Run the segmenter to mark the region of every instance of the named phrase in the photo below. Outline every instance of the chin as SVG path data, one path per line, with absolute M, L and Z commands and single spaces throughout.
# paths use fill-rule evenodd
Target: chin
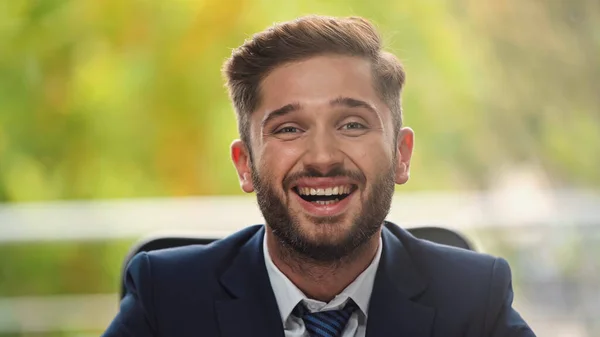
M 325 244 L 333 244 L 342 242 L 350 236 L 353 225 L 352 221 L 349 221 L 349 218 L 343 214 L 331 217 L 323 217 L 305 216 L 304 218 L 300 223 L 300 229 L 308 240 L 316 244 L 320 243 Z

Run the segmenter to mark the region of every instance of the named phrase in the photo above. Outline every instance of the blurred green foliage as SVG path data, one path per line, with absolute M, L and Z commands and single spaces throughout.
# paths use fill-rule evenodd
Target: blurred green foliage
M 26 245 L 20 244 L 8 244 L 0 245 L 0 255 L 3 261 L 0 265 L 0 297 L 25 296 L 40 296 L 62 294 L 78 294 L 117 293 L 119 289 L 124 258 L 133 242 L 128 240 L 119 241 L 30 243 Z
M 0 0 L 0 201 L 13 202 L 41 200 L 200 195 L 240 193 L 227 150 L 231 140 L 237 137 L 234 114 L 226 95 L 220 73 L 221 62 L 246 38 L 276 21 L 289 20 L 303 14 L 362 15 L 378 24 L 388 47 L 402 59 L 408 71 L 408 85 L 404 94 L 405 120 L 417 133 L 417 148 L 409 190 L 487 188 L 499 169 L 525 162 L 540 166 L 557 186 L 600 186 L 600 115 L 597 110 L 600 105 L 600 3 L 594 0 L 481 1 L 469 0 L 370 2 L 358 1 L 307 1 L 185 0 L 169 1 L 147 0 Z

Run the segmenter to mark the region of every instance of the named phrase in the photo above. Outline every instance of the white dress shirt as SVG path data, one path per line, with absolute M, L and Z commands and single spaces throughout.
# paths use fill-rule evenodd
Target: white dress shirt
M 328 303 L 310 299 L 287 278 L 274 264 L 269 254 L 266 234 L 263 241 L 264 258 L 269 278 L 278 306 L 284 328 L 285 337 L 311 337 L 305 329 L 304 323 L 301 318 L 292 315 L 293 310 L 301 300 L 310 312 L 315 312 L 342 309 L 348 300 L 352 299 L 358 307 L 351 316 L 343 332 L 341 337 L 365 337 L 369 303 L 382 251 L 382 241 L 380 237 L 377 253 L 371 264 L 349 285 L 339 294 Z

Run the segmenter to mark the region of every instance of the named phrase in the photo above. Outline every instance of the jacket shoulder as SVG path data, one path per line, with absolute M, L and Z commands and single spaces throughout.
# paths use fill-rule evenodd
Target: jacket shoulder
M 246 244 L 252 237 L 262 231 L 262 226 L 256 225 L 244 229 L 229 236 L 206 245 L 192 245 L 158 250 L 147 252 L 141 252 L 134 256 L 128 264 L 124 281 L 128 284 L 128 278 L 132 278 L 133 282 L 152 286 L 151 293 L 160 299 L 164 297 L 172 299 L 190 299 L 191 295 L 203 297 L 217 295 L 222 291 L 218 280 L 223 271 L 228 268 L 238 254 L 240 248 Z
M 206 245 L 193 245 L 171 248 L 157 250 L 140 254 L 146 254 L 152 269 L 158 275 L 168 275 L 170 279 L 175 275 L 188 275 L 196 270 L 196 273 L 205 273 L 211 270 L 218 272 L 220 268 L 227 267 L 229 262 L 237 255 L 239 249 L 245 244 L 262 229 L 262 225 L 254 225 L 239 231 L 229 236 Z
M 489 274 L 493 266 L 498 262 L 499 258 L 491 255 L 441 244 L 417 238 L 405 230 L 395 225 L 391 224 L 385 227 L 390 230 L 392 234 L 398 238 L 413 260 L 422 271 L 433 277 L 437 274 L 442 275 L 454 274 L 459 278 L 464 278 L 479 277 L 483 274 Z
M 262 226 L 252 226 L 208 245 L 194 245 L 139 253 L 132 258 L 126 269 L 124 280 L 126 294 L 121 303 L 120 311 L 108 330 L 106 336 L 134 335 L 131 331 L 136 331 L 135 335 L 163 335 L 161 332 L 182 330 L 181 322 L 196 322 L 196 317 L 208 317 L 213 314 L 213 301 L 220 298 L 227 298 L 228 294 L 224 290 L 219 281 L 223 269 L 227 268 L 238 254 L 241 248 L 262 232 Z M 216 327 L 210 324 L 205 327 L 208 334 Z M 171 336 L 173 333 L 164 333 Z
M 500 288 L 505 290 L 510 286 L 511 278 L 511 270 L 506 260 L 491 255 L 444 245 L 417 238 L 405 230 L 394 225 L 387 227 L 401 242 L 411 258 L 411 260 L 428 284 L 428 289 L 422 300 L 440 306 L 448 305 L 454 307 L 459 303 L 467 310 L 481 310 L 487 306 L 495 289 L 500 293 Z

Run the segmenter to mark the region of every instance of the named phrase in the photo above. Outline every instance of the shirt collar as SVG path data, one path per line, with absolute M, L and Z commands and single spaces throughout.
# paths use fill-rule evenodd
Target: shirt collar
M 310 312 L 319 311 L 340 309 L 346 303 L 348 299 L 352 299 L 356 304 L 365 317 L 367 317 L 368 309 L 377 270 L 382 253 L 382 240 L 380 236 L 379 243 L 375 257 L 367 268 L 349 285 L 329 303 L 321 302 L 316 300 L 310 299 L 287 278 L 274 264 L 269 254 L 268 247 L 266 242 L 267 238 L 265 233 L 263 240 L 263 245 L 264 259 L 271 285 L 273 289 L 280 313 L 282 321 L 284 324 L 292 312 L 299 302 L 304 301 Z

